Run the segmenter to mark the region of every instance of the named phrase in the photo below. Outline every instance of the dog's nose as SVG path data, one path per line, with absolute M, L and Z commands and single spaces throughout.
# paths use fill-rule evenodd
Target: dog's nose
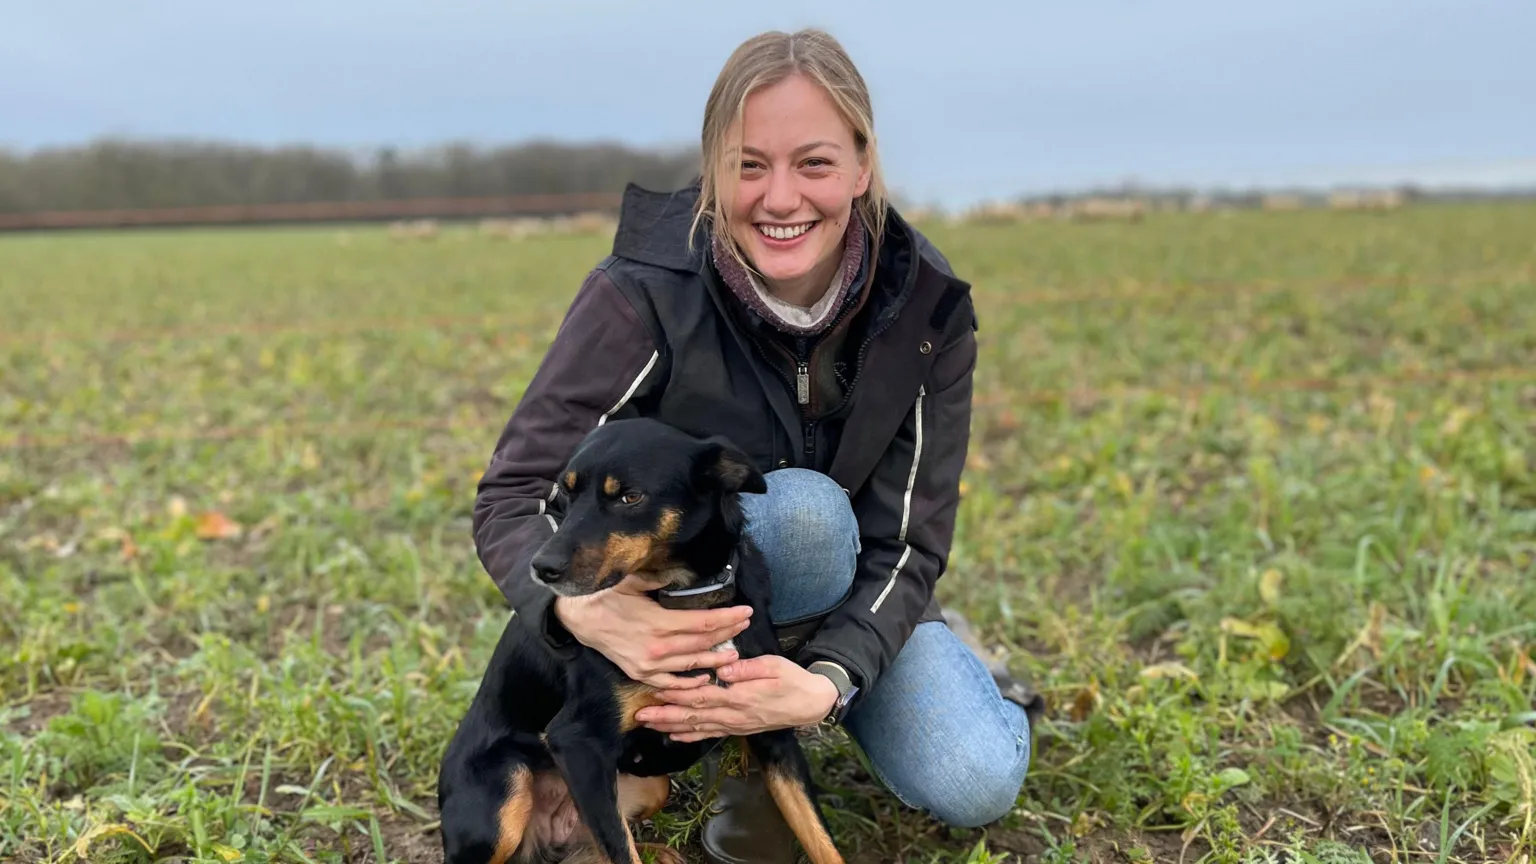
M 551 556 L 540 555 L 535 557 L 531 563 L 532 575 L 539 581 L 546 584 L 553 584 L 562 578 L 565 568 Z

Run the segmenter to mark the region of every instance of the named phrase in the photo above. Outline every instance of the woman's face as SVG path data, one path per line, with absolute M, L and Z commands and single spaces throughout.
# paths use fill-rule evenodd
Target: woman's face
M 841 260 L 842 241 L 854 200 L 868 189 L 869 174 L 856 148 L 853 133 L 824 89 L 802 75 L 793 75 L 780 82 L 754 91 L 745 102 L 743 121 L 727 131 L 726 171 L 740 170 L 734 191 L 728 176 L 720 186 L 731 225 L 730 234 L 754 266 L 767 280 L 770 291 L 789 302 L 811 306 L 826 290 Z M 740 152 L 733 147 L 740 140 Z

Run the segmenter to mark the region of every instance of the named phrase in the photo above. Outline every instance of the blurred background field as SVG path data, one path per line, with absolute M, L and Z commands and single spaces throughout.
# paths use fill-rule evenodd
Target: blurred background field
M 953 569 L 939 587 L 1052 703 L 1016 814 L 983 832 L 950 831 L 881 794 L 844 739 L 818 741 L 815 750 L 837 835 L 856 860 L 1326 860 L 1511 860 L 1532 846 L 1536 599 L 1536 208 L 1525 203 L 1415 205 L 1389 211 L 1153 212 L 1136 221 L 927 220 L 922 227 L 975 286 L 981 324 L 976 419 Z M 438 861 L 432 793 L 436 762 L 508 612 L 475 559 L 468 528 L 476 478 L 582 276 L 611 242 L 602 226 L 515 239 L 448 222 L 424 237 L 372 225 L 13 235 L 0 244 L 0 524 L 0 855 L 17 861 L 110 860 Z M 690 775 L 649 832 L 692 850 L 702 789 Z

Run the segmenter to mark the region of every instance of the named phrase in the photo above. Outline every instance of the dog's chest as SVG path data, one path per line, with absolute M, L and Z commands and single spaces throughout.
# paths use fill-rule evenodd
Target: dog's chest
M 729 639 L 710 648 L 712 652 L 727 652 L 737 650 L 734 639 Z M 730 687 L 726 681 L 720 679 L 718 673 L 718 668 L 708 670 L 708 679 L 710 683 L 723 688 Z

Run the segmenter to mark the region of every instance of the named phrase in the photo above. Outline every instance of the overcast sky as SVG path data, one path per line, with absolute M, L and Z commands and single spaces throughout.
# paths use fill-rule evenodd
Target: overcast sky
M 176 136 L 357 146 L 430 144 L 453 139 L 495 144 L 535 137 L 624 140 L 644 145 L 695 141 L 704 100 L 721 63 L 740 40 L 762 29 L 825 26 L 845 44 L 871 85 L 891 185 L 915 199 L 952 204 L 1131 178 L 1153 183 L 1230 184 L 1415 179 L 1536 182 L 1536 3 L 1531 0 L 1224 0 L 985 2 L 979 0 L 771 2 L 588 0 L 266 0 L 260 3 L 120 0 L 0 0 L 0 145 L 27 148 L 105 135 Z

